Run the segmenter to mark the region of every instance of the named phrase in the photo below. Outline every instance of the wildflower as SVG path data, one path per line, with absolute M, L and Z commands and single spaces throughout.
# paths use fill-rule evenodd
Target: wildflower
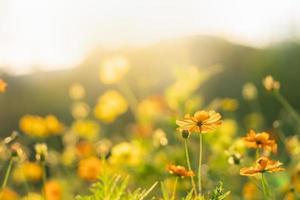
M 260 198 L 257 198 L 259 194 L 259 191 L 257 187 L 254 183 L 248 182 L 243 186 L 243 191 L 242 191 L 244 199 L 247 200 L 256 200 L 254 199 L 258 200 Z
M 60 184 L 56 181 L 51 180 L 53 181 L 49 181 L 45 184 L 44 188 L 46 200 L 61 200 L 62 198 L 62 189 Z
M 27 161 L 21 164 L 14 170 L 13 175 L 13 179 L 17 182 L 29 181 L 34 182 L 41 180 L 42 174 L 42 169 L 40 165 L 36 163 Z
M 36 160 L 41 161 L 45 161 L 48 154 L 48 149 L 46 144 L 44 143 L 39 143 L 35 145 L 36 159 Z
M 113 90 L 109 90 L 99 97 L 98 102 L 94 109 L 94 113 L 95 117 L 107 123 L 110 123 L 114 121 L 117 117 L 126 112 L 128 108 L 128 104 L 125 98 L 117 91 Z
M 71 108 L 71 113 L 73 117 L 73 118 L 78 119 L 82 119 L 86 118 L 89 114 L 90 113 L 90 109 L 89 105 L 83 102 L 77 102 L 73 104 Z
M 250 130 L 246 137 L 243 138 L 244 141 L 246 146 L 249 148 L 253 148 L 258 149 L 256 148 L 261 148 L 269 150 L 273 152 L 277 152 L 277 145 L 275 141 L 276 140 L 271 140 L 270 137 L 269 133 L 265 132 L 260 133 L 256 133 L 254 130 Z
M 74 83 L 74 85 L 73 83 L 69 89 L 69 95 L 71 99 L 76 100 L 82 99 L 85 95 L 85 90 L 83 86 L 79 83 Z
M 257 159 L 256 164 L 254 167 L 249 167 L 240 169 L 240 175 L 247 176 L 253 176 L 259 173 L 269 172 L 270 173 L 284 171 L 285 169 L 281 167 L 282 163 L 278 161 L 273 161 L 266 157 L 259 157 L 261 158 Z
M 137 109 L 137 113 L 140 121 L 145 122 L 151 122 L 157 120 L 162 114 L 166 109 L 164 100 L 159 96 L 153 96 L 141 101 L 138 105 Z
M 5 188 L 0 191 L 0 196 L 1 194 L 0 199 L 3 200 L 18 200 L 19 198 L 19 196 L 16 192 L 11 189 L 6 187 L 7 188 Z
M 220 119 L 221 119 L 221 115 L 218 113 L 214 111 L 198 111 L 193 115 L 195 116 L 191 116 L 188 114 L 183 117 L 185 118 L 181 120 L 177 120 L 176 123 L 179 127 L 178 128 L 179 131 L 187 130 L 191 132 L 206 133 L 213 130 L 214 129 L 219 125 L 222 123 Z
M 229 98 L 224 98 L 221 102 L 221 108 L 225 111 L 233 112 L 237 110 L 239 106 L 239 102 L 235 99 Z
M 76 152 L 78 157 L 81 158 L 87 157 L 93 155 L 95 152 L 93 145 L 90 142 L 86 141 L 80 141 L 80 142 L 76 144 Z
M 189 170 L 188 171 L 185 167 L 178 165 L 169 164 L 168 166 L 167 164 L 167 169 L 169 172 L 170 173 L 183 178 L 186 177 L 191 177 L 195 175 L 193 171 Z
M 88 157 L 90 158 L 85 158 L 81 160 L 80 161 L 78 167 L 78 176 L 83 179 L 89 181 L 94 181 L 97 179 L 101 172 L 101 161 L 96 157 Z
M 257 89 L 253 83 L 246 83 L 243 87 L 242 92 L 242 96 L 243 94 L 244 99 L 248 100 L 252 100 L 256 98 L 257 96 Z
M 154 146 L 164 146 L 168 144 L 168 140 L 166 136 L 166 133 L 161 129 L 157 129 L 156 131 L 155 129 L 153 136 L 153 140 Z
M 99 134 L 100 130 L 100 126 L 99 125 L 96 121 L 90 120 L 76 120 L 72 125 L 72 129 L 76 134 L 82 138 L 89 140 L 92 140 L 97 138 Z
M 123 164 L 121 165 L 135 166 L 139 165 L 141 163 L 144 152 L 143 152 L 141 147 L 137 144 L 136 143 L 122 142 L 112 147 L 111 152 L 111 156 L 109 160 L 112 164 L 117 166 L 118 165 Z
M 6 82 L 1 79 L 0 80 L 0 93 L 4 93 L 6 90 L 7 85 Z
M 44 120 L 45 120 L 45 124 L 49 133 L 54 135 L 57 134 L 61 133 L 64 129 L 64 125 L 58 120 L 56 116 L 52 115 L 47 115 Z
M 22 148 L 20 143 L 13 143 L 10 147 L 12 154 L 13 157 L 17 157 L 22 161 L 24 161 L 26 157 L 26 156 Z
M 274 79 L 271 75 L 266 76 L 263 80 L 263 84 L 266 90 L 269 91 L 275 91 L 280 89 L 280 82 L 275 80 Z
M 112 84 L 117 82 L 118 81 L 128 72 L 129 68 L 129 61 L 123 56 L 117 56 L 103 61 L 100 68 L 100 79 L 103 83 L 108 84 Z

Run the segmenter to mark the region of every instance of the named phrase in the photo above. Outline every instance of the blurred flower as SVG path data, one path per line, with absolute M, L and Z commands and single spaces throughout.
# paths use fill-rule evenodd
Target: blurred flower
M 97 138 L 99 134 L 100 130 L 100 127 L 98 123 L 94 121 L 90 120 L 78 120 L 74 122 L 73 122 L 72 126 L 72 130 L 79 136 L 82 138 L 89 140 L 93 140 Z
M 182 131 L 183 130 L 187 130 L 191 132 L 206 133 L 213 130 L 214 129 L 219 125 L 222 123 L 220 119 L 221 119 L 221 115 L 218 113 L 214 111 L 198 111 L 193 115 L 195 116 L 191 116 L 188 114 L 184 116 L 184 119 L 180 120 L 176 120 L 176 124 L 179 126 L 178 129 L 178 130 Z
M 176 79 L 175 83 L 170 86 L 166 89 L 166 100 L 168 104 L 172 109 L 176 110 L 187 100 L 188 100 L 191 95 L 195 92 L 202 82 L 208 78 L 208 77 L 212 74 L 206 71 L 200 71 L 198 67 L 194 66 L 188 66 L 180 69 L 175 69 L 177 70 L 175 73 Z
M 14 156 L 18 157 L 21 162 L 25 160 L 26 159 L 26 155 L 23 149 L 22 148 L 21 144 L 16 142 L 17 143 L 13 143 L 10 147 L 12 154 L 12 156 Z
M 193 171 L 189 170 L 188 171 L 185 167 L 178 165 L 169 164 L 168 166 L 167 164 L 167 168 L 168 172 L 175 175 L 183 178 L 186 177 L 190 177 L 195 175 Z
M 287 138 L 285 142 L 287 150 L 291 155 L 295 156 L 299 156 L 300 154 L 300 142 L 299 137 L 295 135 L 296 136 L 294 136 Z
M 256 164 L 254 167 L 249 167 L 240 169 L 240 175 L 247 176 L 253 176 L 259 173 L 269 172 L 270 173 L 284 171 L 285 169 L 281 167 L 282 163 L 278 161 L 273 161 L 266 157 L 259 157 L 261 158 L 257 159 Z
M 82 99 L 85 95 L 85 90 L 83 86 L 84 85 L 82 85 L 79 83 L 75 83 L 71 85 L 69 89 L 69 95 L 71 99 L 76 100 Z
M 17 182 L 30 181 L 35 182 L 41 180 L 42 174 L 42 169 L 40 165 L 36 163 L 27 161 L 16 167 L 13 173 L 13 179 Z
M 53 135 L 61 133 L 64 129 L 64 125 L 58 120 L 56 116 L 52 115 L 47 115 L 45 118 L 45 122 L 47 129 L 50 134 L 55 134 Z
M 251 182 L 247 182 L 243 187 L 243 196 L 245 200 L 257 200 L 259 199 L 259 195 L 260 191 L 259 190 L 255 184 Z
M 228 163 L 232 165 L 239 165 L 243 157 L 241 154 L 236 152 L 236 153 L 231 154 L 228 159 Z
M 167 140 L 166 134 L 162 129 L 159 129 L 155 130 L 155 131 L 153 135 L 153 140 L 154 146 L 164 146 L 168 144 L 168 138 Z
M 101 172 L 101 161 L 96 157 L 88 157 L 90 158 L 85 158 L 81 160 L 80 161 L 78 167 L 78 176 L 83 179 L 89 181 L 93 181 L 97 180 L 97 179 Z
M 126 57 L 122 56 L 117 56 L 103 61 L 100 68 L 100 79 L 103 83 L 108 84 L 113 84 L 120 80 L 128 71 L 129 69 L 129 62 Z
M 128 104 L 125 98 L 117 91 L 113 90 L 109 90 L 99 97 L 98 102 L 94 109 L 94 113 L 95 117 L 107 123 L 110 123 L 114 121 L 117 117 L 126 112 L 128 108 Z
M 42 197 L 43 196 L 37 193 L 33 193 L 31 192 L 29 193 L 24 197 L 20 200 L 44 200 L 44 198 Z
M 141 163 L 141 162 L 143 158 L 143 153 L 140 147 L 136 144 L 126 142 L 122 142 L 112 147 L 111 154 L 111 156 L 109 160 L 113 165 L 119 165 L 119 164 L 131 166 L 136 166 Z
M 62 198 L 62 190 L 61 186 L 57 181 L 51 180 L 52 181 L 48 181 L 45 185 L 44 188 L 46 200 L 61 200 Z
M 247 135 L 247 136 L 243 138 L 246 146 L 249 148 L 253 148 L 258 149 L 256 148 L 261 148 L 269 150 L 273 152 L 277 152 L 277 145 L 275 141 L 276 140 L 271 140 L 270 137 L 269 133 L 264 132 L 258 133 L 251 129 Z
M 73 164 L 75 162 L 76 156 L 76 152 L 75 148 L 71 147 L 66 147 L 61 156 L 61 161 L 65 166 L 69 166 Z
M 242 93 L 242 94 L 245 100 L 252 100 L 257 98 L 257 89 L 253 83 L 247 83 L 243 86 Z
M 96 144 L 96 151 L 98 155 L 102 157 L 102 156 L 106 156 L 109 152 L 112 146 L 112 142 L 108 139 L 103 139 L 99 141 Z
M 300 193 L 300 169 L 298 166 L 298 170 L 297 168 L 293 173 L 291 177 L 291 182 L 294 188 L 297 193 Z
M 269 91 L 279 90 L 280 88 L 280 82 L 275 80 L 274 79 L 271 75 L 266 76 L 263 80 L 263 84 L 266 90 Z
M 5 188 L 0 191 L 0 196 L 1 194 L 0 199 L 3 200 L 17 200 L 19 199 L 19 195 L 14 191 L 11 189 L 7 187 Z
M 152 122 L 156 120 L 160 117 L 161 117 L 166 108 L 165 104 L 161 96 L 153 96 L 151 97 L 146 98 L 148 99 L 143 100 L 138 104 L 137 111 L 139 119 L 142 122 Z
M 80 142 L 76 144 L 76 151 L 77 155 L 79 158 L 83 158 L 88 157 L 94 154 L 95 154 L 95 150 L 92 144 L 90 143 L 92 142 L 84 141 L 80 141 Z
M 48 149 L 46 144 L 44 143 L 38 143 L 35 145 L 36 159 L 36 160 L 41 161 L 45 161 L 48 154 Z
M 44 118 L 36 115 L 26 115 L 21 118 L 20 123 L 20 129 L 26 134 L 30 136 L 37 137 L 44 137 L 48 136 L 52 134 L 55 135 L 62 132 L 64 128 L 63 124 L 53 115 L 48 115 Z
M 78 119 L 83 119 L 87 117 L 90 111 L 90 109 L 89 105 L 83 102 L 77 102 L 73 104 L 71 108 L 71 113 L 73 117 L 73 118 Z
M 226 99 L 222 99 L 221 106 L 221 107 L 224 111 L 233 112 L 237 110 L 239 106 L 239 102 L 235 99 L 229 98 L 224 98 Z
M 7 86 L 6 82 L 1 79 L 0 80 L 0 93 L 4 93 L 5 91 Z

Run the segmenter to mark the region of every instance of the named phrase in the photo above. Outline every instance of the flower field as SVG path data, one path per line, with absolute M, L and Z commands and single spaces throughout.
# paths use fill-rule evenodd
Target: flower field
M 71 102 L 69 113 L 72 121 L 64 121 L 61 116 L 50 112 L 46 115 L 28 112 L 19 118 L 18 125 L 7 136 L 1 139 L 0 154 L 0 170 L 1 183 L 0 200 L 140 200 L 144 199 L 173 200 L 237 200 L 241 199 L 250 200 L 272 199 L 281 200 L 300 200 L 300 139 L 299 135 L 300 117 L 297 111 L 281 91 L 285 85 L 268 73 L 258 83 L 248 82 L 243 85 L 240 92 L 241 100 L 231 97 L 214 97 L 212 101 L 204 101 L 204 96 L 199 89 L 201 85 L 212 79 L 222 70 L 220 66 L 213 66 L 208 69 L 204 69 L 194 66 L 175 67 L 173 79 L 157 91 L 149 91 L 147 95 L 141 96 L 131 87 L 135 86 L 129 83 L 128 75 L 132 73 L 131 60 L 122 54 L 102 59 L 97 75 L 98 85 L 106 89 L 99 94 L 97 99 L 89 100 L 96 95 L 90 93 L 80 81 L 74 81 L 64 92 Z M 275 116 L 270 126 L 261 108 L 266 104 L 275 104 L 284 115 Z M 0 78 L 0 99 L 8 95 L 10 90 L 17 90 L 4 78 Z M 249 105 L 243 120 L 237 113 L 241 105 Z M 259 98 L 262 92 L 268 96 L 268 102 L 260 103 Z M 144 82 L 140 79 L 136 84 L 143 86 Z

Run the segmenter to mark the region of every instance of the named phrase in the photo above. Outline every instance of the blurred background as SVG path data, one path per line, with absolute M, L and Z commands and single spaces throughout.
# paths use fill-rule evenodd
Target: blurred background
M 89 104 L 95 105 L 96 97 L 108 87 L 99 81 L 99 68 L 103 59 L 110 56 L 123 55 L 130 61 L 130 70 L 126 78 L 139 99 L 151 94 L 159 93 L 174 80 L 174 69 L 192 65 L 202 69 L 213 69 L 216 65 L 221 68 L 220 72 L 202 84 L 199 90 L 203 95 L 203 101 L 208 102 L 218 97 L 242 98 L 242 87 L 247 82 L 255 83 L 259 91 L 261 91 L 261 79 L 267 74 L 271 74 L 283 84 L 282 92 L 296 108 L 300 110 L 299 95 L 297 88 L 300 71 L 300 48 L 299 44 L 300 30 L 300 2 L 292 0 L 241 1 L 237 0 L 220 1 L 216 0 L 172 0 L 158 1 L 131 0 L 125 1 L 114 0 L 108 1 L 90 0 L 86 1 L 68 0 L 61 1 L 33 0 L 22 1 L 14 0 L 0 0 L 0 76 L 7 81 L 9 86 L 6 95 L 0 96 L 0 127 L 2 135 L 6 135 L 17 127 L 19 118 L 26 113 L 45 115 L 49 113 L 57 115 L 65 122 L 71 122 L 70 105 L 71 101 L 68 96 L 68 89 L 72 83 L 80 82 L 86 89 Z M 260 92 L 259 99 L 263 113 L 268 117 L 266 123 L 270 125 L 278 116 L 279 109 L 276 103 L 269 103 L 267 94 Z M 241 102 L 237 114 L 240 120 L 250 107 Z

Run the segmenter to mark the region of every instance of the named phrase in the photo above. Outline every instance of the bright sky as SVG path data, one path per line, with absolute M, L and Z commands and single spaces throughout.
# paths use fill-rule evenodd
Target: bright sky
M 17 74 L 30 72 L 33 66 L 43 66 L 42 69 L 54 70 L 73 66 L 79 63 L 89 51 L 97 46 L 117 47 L 124 45 L 143 45 L 152 43 L 160 40 L 185 36 L 185 35 L 204 34 L 219 35 L 231 40 L 252 45 L 261 46 L 285 37 L 300 27 L 300 1 L 296 0 L 0 0 L 0 66 L 8 66 L 9 71 Z

